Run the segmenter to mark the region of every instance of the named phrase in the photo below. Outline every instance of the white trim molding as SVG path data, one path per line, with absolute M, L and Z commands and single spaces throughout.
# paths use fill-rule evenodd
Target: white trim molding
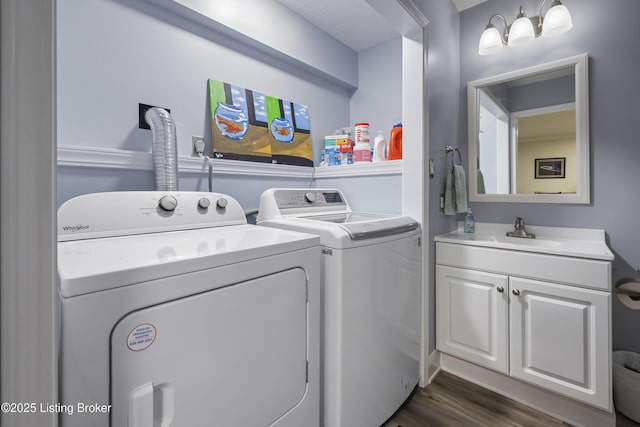
M 500 394 L 572 425 L 586 427 L 616 427 L 616 412 L 608 412 L 597 408 L 590 405 L 516 379 L 510 376 L 477 365 L 441 352 L 441 369 L 445 371 Z
M 402 161 L 393 161 L 363 164 L 356 164 L 347 166 L 318 168 L 255 162 L 220 159 L 211 159 L 213 166 L 213 173 L 219 175 L 270 176 L 281 178 L 294 178 L 309 179 L 313 177 L 317 179 L 327 178 L 381 175 L 402 175 Z M 152 156 L 150 152 L 145 152 L 106 148 L 83 146 L 58 146 L 58 166 L 67 167 L 80 167 L 137 170 L 153 170 Z M 201 173 L 207 171 L 207 159 L 202 157 L 178 156 L 178 168 L 181 173 Z
M 151 153 L 114 149 L 84 146 L 65 146 L 59 145 L 57 149 L 57 166 L 87 167 L 138 170 L 151 170 L 153 166 L 152 161 Z
M 352 165 L 332 167 L 323 167 L 315 168 L 315 178 L 321 179 L 322 178 L 367 176 L 380 175 L 402 175 L 402 160 L 392 160 L 389 161 L 369 163 L 357 163 Z

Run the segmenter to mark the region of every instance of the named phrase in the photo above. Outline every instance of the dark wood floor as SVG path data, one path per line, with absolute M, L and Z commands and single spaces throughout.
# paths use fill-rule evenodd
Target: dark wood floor
M 539 427 L 568 426 L 568 424 L 493 392 L 448 373 L 441 371 L 430 385 L 423 389 L 418 388 L 412 398 L 382 427 L 447 427 L 464 426 L 489 427 L 508 426 Z M 617 418 L 617 427 L 631 427 L 639 425 L 619 414 Z

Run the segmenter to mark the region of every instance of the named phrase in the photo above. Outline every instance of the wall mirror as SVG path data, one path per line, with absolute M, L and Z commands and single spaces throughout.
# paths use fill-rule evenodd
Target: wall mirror
M 588 55 L 584 54 L 468 83 L 469 179 L 469 199 L 475 202 L 579 203 L 589 203 L 589 148 Z

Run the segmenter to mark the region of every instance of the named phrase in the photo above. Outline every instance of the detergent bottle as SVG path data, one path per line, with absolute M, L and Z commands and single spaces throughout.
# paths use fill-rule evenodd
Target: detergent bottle
M 402 159 L 402 122 L 397 122 L 393 127 L 390 134 L 390 138 L 388 152 L 388 160 L 397 160 Z
M 387 142 L 384 135 L 382 130 L 379 130 L 374 140 L 373 158 L 372 161 L 376 162 L 385 161 L 386 159 Z

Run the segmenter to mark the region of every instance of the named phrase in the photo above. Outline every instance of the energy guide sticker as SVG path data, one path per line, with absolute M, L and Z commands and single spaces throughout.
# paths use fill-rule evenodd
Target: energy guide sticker
M 141 351 L 147 349 L 154 341 L 156 337 L 157 332 L 155 326 L 151 324 L 145 323 L 137 326 L 130 332 L 127 338 L 127 347 L 132 351 Z

